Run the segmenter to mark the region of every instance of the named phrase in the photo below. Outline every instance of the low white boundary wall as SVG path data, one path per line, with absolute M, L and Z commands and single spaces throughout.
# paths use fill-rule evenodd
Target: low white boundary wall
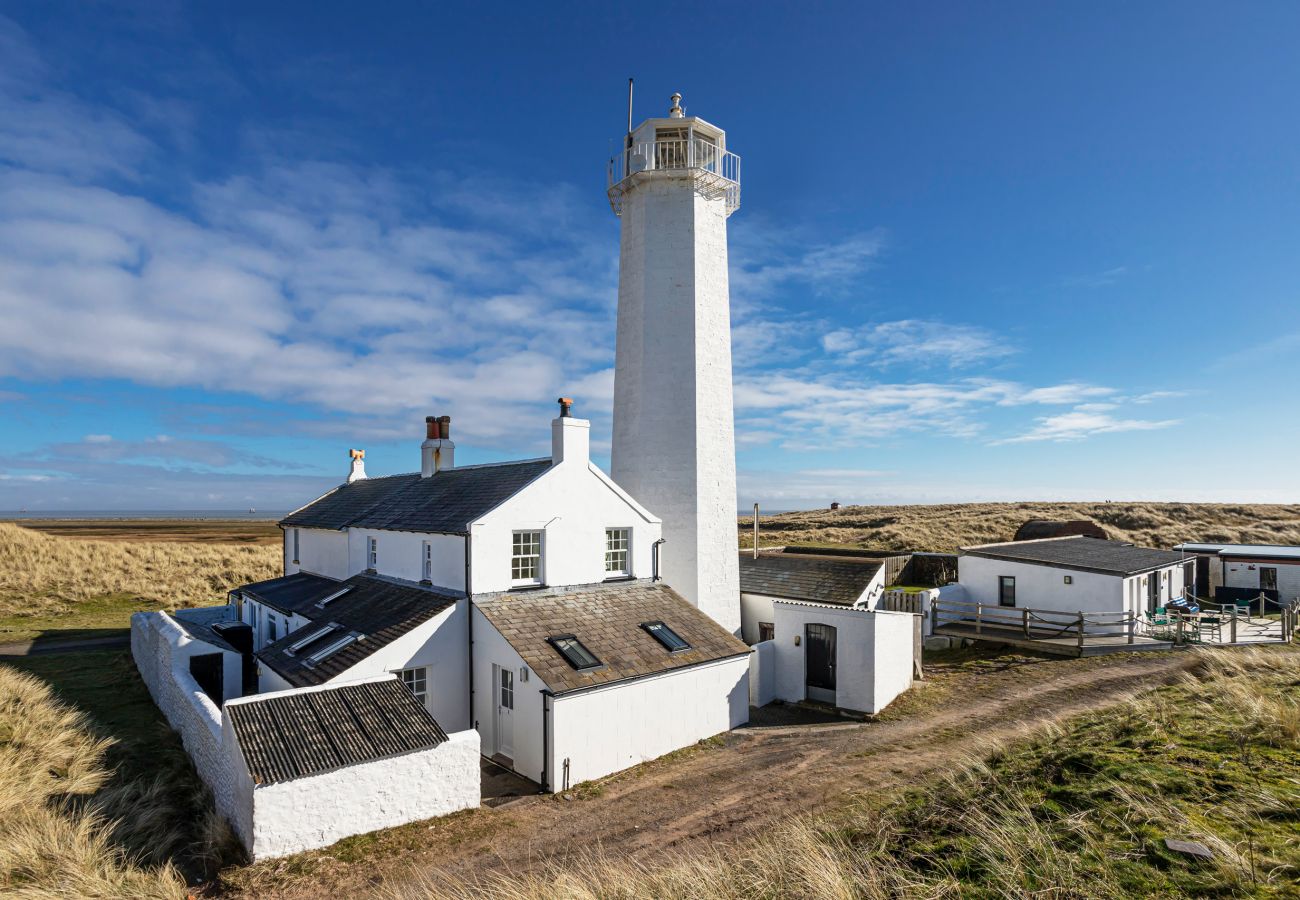
M 198 774 L 213 793 L 217 811 L 228 820 L 254 860 L 282 856 L 330 845 L 341 838 L 479 806 L 481 795 L 479 737 L 475 730 L 453 733 L 438 747 L 352 766 L 273 785 L 253 785 L 231 725 L 189 673 L 189 657 L 214 652 L 227 652 L 226 666 L 239 664 L 239 656 L 190 637 L 164 612 L 133 614 L 130 641 L 135 663 L 153 699 L 171 726 L 178 732 Z M 254 703 L 270 694 L 229 700 L 233 703 Z M 327 690 L 336 684 L 301 690 Z M 371 680 L 391 680 L 396 676 L 386 675 Z

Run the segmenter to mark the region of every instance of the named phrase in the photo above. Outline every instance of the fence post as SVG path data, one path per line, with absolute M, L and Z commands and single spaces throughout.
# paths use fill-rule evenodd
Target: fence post
M 931 605 L 930 611 L 931 621 L 931 634 L 934 634 L 939 624 L 939 602 L 938 598 L 935 598 Z
M 1025 637 L 1029 638 L 1029 624 L 1028 622 L 1029 612 L 1028 608 L 1022 608 L 1022 626 Z
M 1238 608 L 1233 602 L 1230 623 L 1230 643 L 1235 644 L 1238 639 Z
M 1078 649 L 1082 652 L 1084 645 L 1084 626 L 1085 620 L 1083 611 L 1079 611 L 1077 624 L 1078 632 Z
M 1130 644 L 1135 644 L 1135 636 L 1137 621 L 1136 615 L 1129 613 L 1131 614 L 1127 614 L 1128 624 L 1128 638 L 1127 642 Z
M 977 635 L 981 634 L 982 628 L 982 607 L 977 601 L 976 606 L 976 631 Z

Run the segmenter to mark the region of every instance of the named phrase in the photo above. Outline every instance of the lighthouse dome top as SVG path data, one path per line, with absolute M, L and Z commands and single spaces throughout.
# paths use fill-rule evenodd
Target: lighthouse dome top
M 608 196 L 614 213 L 621 215 L 623 199 L 639 182 L 656 177 L 689 178 L 701 195 L 725 201 L 728 217 L 740 206 L 740 157 L 726 149 L 726 134 L 722 129 L 696 116 L 687 116 L 681 104 L 681 93 L 673 93 L 667 117 L 646 119 L 629 133 L 623 142 L 623 150 L 609 161 Z

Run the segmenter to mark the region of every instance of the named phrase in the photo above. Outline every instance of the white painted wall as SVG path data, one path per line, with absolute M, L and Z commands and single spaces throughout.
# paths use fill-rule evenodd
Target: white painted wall
M 1252 561 L 1227 559 L 1223 561 L 1224 587 L 1259 589 L 1260 585 L 1259 569 L 1266 567 L 1274 567 L 1277 571 L 1278 589 L 1283 600 L 1291 600 L 1300 597 L 1300 564 L 1277 561 L 1256 560 Z M 1212 559 L 1210 564 L 1212 571 L 1220 565 L 1220 560 Z
M 741 593 L 740 600 L 742 624 L 741 635 L 744 641 L 752 645 L 757 644 L 759 640 L 759 623 L 766 622 L 775 623 L 773 604 L 774 598 L 763 595 L 748 593 Z
M 253 785 L 244 766 L 233 729 L 226 723 L 224 735 L 233 794 L 244 803 L 251 797 L 251 815 L 242 809 L 231 823 L 255 859 L 275 858 L 329 845 L 345 837 L 447 814 L 479 805 L 481 795 L 478 734 L 471 730 L 449 733 L 449 740 L 435 748 L 355 765 L 300 779 L 268 785 Z M 259 702 L 265 696 L 235 702 Z
M 748 721 L 749 689 L 749 656 L 743 656 L 673 671 L 647 678 L 557 697 L 552 702 L 552 752 L 553 790 L 563 789 L 564 761 L 569 760 L 569 786 L 616 772 L 736 727 Z
M 749 688 L 749 702 L 751 707 L 762 707 L 776 699 L 776 654 L 775 639 L 753 644 L 753 652 L 750 657 Z
M 806 650 L 805 625 L 812 623 L 829 625 L 837 629 L 836 707 L 876 714 L 911 685 L 913 670 L 913 627 L 911 614 L 811 604 L 778 600 L 775 604 L 776 626 L 776 694 L 781 700 L 800 701 L 807 699 L 805 654 Z
M 496 713 L 498 687 L 494 682 L 494 665 L 513 670 L 515 678 L 515 707 L 512 714 L 513 730 L 513 770 L 540 784 L 543 778 L 543 695 L 546 685 L 529 669 L 527 682 L 522 676 L 526 666 L 523 660 L 480 611 L 474 606 L 474 688 L 472 725 L 480 735 L 484 755 L 491 756 L 496 753 Z
M 403 669 L 427 667 L 427 690 L 426 707 L 448 733 L 471 728 L 467 680 L 469 668 L 467 612 L 469 600 L 460 601 L 365 658 L 329 681 L 333 686 Z
M 1141 615 L 1147 608 L 1148 579 L 1160 578 L 1160 605 L 1181 594 L 1183 587 L 1183 571 L 1181 563 L 1150 573 L 1128 577 L 1070 570 L 1053 566 L 989 559 L 962 554 L 958 561 L 960 583 L 966 592 L 969 602 L 992 606 L 999 605 L 999 576 L 1016 577 L 1016 606 L 1072 613 L 1128 612 Z M 1071 576 L 1072 584 L 1065 584 L 1064 577 Z
M 465 590 L 465 558 L 463 537 L 457 535 L 420 533 L 358 528 L 347 531 L 347 551 L 349 576 L 366 571 L 368 567 L 368 540 L 372 537 L 377 540 L 377 573 L 414 582 L 422 581 L 422 561 L 423 543 L 427 541 L 431 543 L 433 569 L 432 584 L 456 591 Z
M 293 528 L 284 528 L 284 574 L 289 575 L 302 571 L 338 579 L 343 579 L 357 573 L 348 566 L 348 536 L 344 531 L 307 528 L 298 528 L 299 538 L 299 555 L 297 563 L 293 562 Z
M 638 177 L 622 204 L 614 414 L 611 474 L 617 483 L 663 519 L 662 575 L 676 590 L 734 634 L 739 632 L 740 622 L 736 521 L 737 510 L 730 329 L 726 205 L 722 198 L 707 199 L 694 192 L 691 178 L 652 172 Z
M 633 577 L 643 578 L 652 576 L 652 546 L 661 534 L 659 522 L 584 458 L 573 457 L 553 467 L 519 493 L 471 525 L 472 589 L 477 594 L 511 589 L 512 534 L 519 530 L 543 530 L 543 580 L 548 586 L 582 585 L 605 580 L 605 528 L 631 528 L 630 555 Z

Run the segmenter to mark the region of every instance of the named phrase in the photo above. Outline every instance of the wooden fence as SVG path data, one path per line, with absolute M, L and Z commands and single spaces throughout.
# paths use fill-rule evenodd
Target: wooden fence
M 1088 639 L 1125 638 L 1128 643 L 1134 643 L 1139 624 L 1138 617 L 1126 612 L 1070 612 L 1022 607 L 990 606 L 974 602 L 935 599 L 930 606 L 932 633 L 939 634 L 942 627 L 953 627 L 967 633 L 973 630 L 973 636 L 994 639 L 1012 632 L 1030 640 L 1048 640 L 1073 639 L 1081 651 Z
M 910 613 L 919 615 L 924 614 L 924 594 L 899 590 L 886 590 L 881 596 L 877 608 L 889 611 Z

